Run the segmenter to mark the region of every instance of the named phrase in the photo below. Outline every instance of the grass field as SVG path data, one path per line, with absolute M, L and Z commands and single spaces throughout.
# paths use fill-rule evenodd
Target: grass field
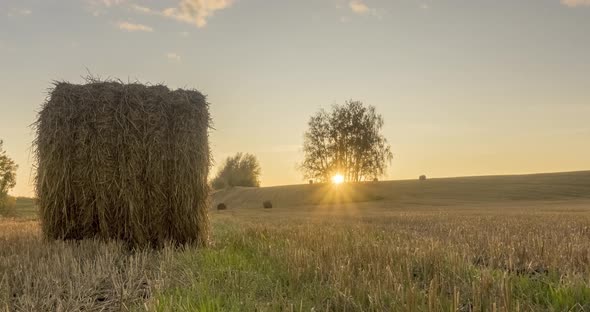
M 485 177 L 383 182 L 335 187 L 324 185 L 305 185 L 252 189 L 236 188 L 214 194 L 213 203 L 225 202 L 230 209 L 223 211 L 211 210 L 214 246 L 205 250 L 168 248 L 158 251 L 128 251 L 118 242 L 46 242 L 40 239 L 38 222 L 31 218 L 34 208 L 16 218 L 0 220 L 0 310 L 37 311 L 434 311 L 590 311 L 590 172 L 523 176 Z M 262 200 L 273 200 L 274 209 L 262 209 Z

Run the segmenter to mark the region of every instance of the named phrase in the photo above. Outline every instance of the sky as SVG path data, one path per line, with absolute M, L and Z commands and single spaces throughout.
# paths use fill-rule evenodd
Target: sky
M 0 5 L 0 136 L 9 155 L 19 164 L 16 188 L 10 193 L 21 196 L 33 196 L 34 159 L 31 150 L 35 134 L 31 126 L 54 80 L 81 83 L 88 73 L 99 77 L 164 84 L 174 88 L 195 88 L 207 95 L 215 128 L 209 138 L 216 163 L 237 152 L 254 153 L 261 161 L 263 186 L 304 183 L 297 166 L 303 159 L 302 145 L 308 119 L 320 109 L 352 99 L 375 106 L 386 122 L 383 131 L 395 155 L 384 179 L 413 179 L 423 174 L 432 177 L 465 176 L 585 170 L 590 169 L 590 0 L 507 0 L 489 1 L 465 0 L 154 0 L 1 0 Z

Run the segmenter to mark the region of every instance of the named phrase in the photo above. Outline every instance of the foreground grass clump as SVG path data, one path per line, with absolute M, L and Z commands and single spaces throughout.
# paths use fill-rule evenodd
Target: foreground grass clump
M 45 242 L 40 239 L 40 225 L 35 221 L 0 220 L 0 311 L 84 311 L 127 310 L 131 307 L 143 305 L 159 278 L 159 265 L 166 262 L 162 255 L 151 252 L 131 252 L 118 242 L 105 243 L 95 240 L 89 240 L 77 242 Z
M 78 311 L 432 311 L 586 311 L 590 309 L 590 219 L 588 202 L 556 202 L 507 208 L 458 206 L 452 209 L 416 206 L 411 209 L 382 209 L 375 207 L 352 210 L 348 206 L 301 209 L 243 210 L 213 212 L 214 245 L 206 249 L 167 247 L 158 251 L 132 252 L 115 243 L 103 243 L 91 240 L 78 242 L 45 242 L 39 239 L 38 223 L 31 221 L 0 221 L 0 308 L 12 311 Z

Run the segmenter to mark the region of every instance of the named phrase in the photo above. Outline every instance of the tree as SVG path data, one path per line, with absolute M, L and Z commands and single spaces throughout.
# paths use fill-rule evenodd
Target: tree
M 215 189 L 222 189 L 228 187 L 240 186 L 251 187 L 260 187 L 260 180 L 261 168 L 257 159 L 254 155 L 250 154 L 237 153 L 235 156 L 229 157 L 225 160 L 221 168 L 218 172 L 216 176 L 212 181 L 212 187 Z
M 13 160 L 9 158 L 3 148 L 3 142 L 4 141 L 0 140 L 0 210 L 2 210 L 7 203 L 8 199 L 8 191 L 13 188 L 16 184 L 16 171 L 18 167 Z
M 381 132 L 384 122 L 382 116 L 376 113 L 375 106 L 365 106 L 361 101 L 348 101 L 343 105 L 334 105 L 329 112 L 323 109 L 311 118 L 308 123 L 309 128 L 304 137 L 304 160 L 301 166 L 305 178 L 323 182 L 329 181 L 334 175 L 339 174 L 343 176 L 345 181 L 352 182 L 371 180 L 383 175 L 393 157 L 390 146 Z

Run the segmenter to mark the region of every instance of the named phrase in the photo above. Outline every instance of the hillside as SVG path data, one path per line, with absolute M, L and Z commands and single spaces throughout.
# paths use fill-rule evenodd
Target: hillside
M 26 218 L 36 218 L 38 210 L 35 201 L 35 199 L 26 197 L 17 197 L 16 200 L 15 212 L 17 217 Z
M 232 208 L 259 208 L 263 200 L 271 200 L 275 206 L 284 207 L 349 202 L 359 202 L 374 201 L 385 202 L 389 204 L 414 204 L 445 205 L 461 203 L 481 203 L 515 201 L 544 201 L 578 199 L 590 199 L 590 171 L 523 175 L 491 176 L 450 178 L 432 179 L 426 181 L 410 180 L 371 182 L 336 186 L 324 184 L 279 186 L 273 187 L 251 188 L 237 187 L 216 192 L 213 196 L 213 206 L 222 201 Z

